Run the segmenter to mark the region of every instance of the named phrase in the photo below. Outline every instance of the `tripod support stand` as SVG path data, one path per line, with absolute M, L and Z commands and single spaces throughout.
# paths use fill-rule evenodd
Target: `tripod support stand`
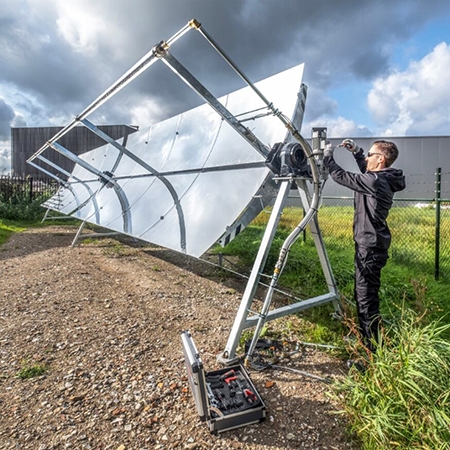
M 231 331 L 225 349 L 222 354 L 218 355 L 218 361 L 227 365 L 235 363 L 237 359 L 235 353 L 243 330 L 255 326 L 255 332 L 246 356 L 246 363 L 250 362 L 262 329 L 266 322 L 316 306 L 332 301 L 337 315 L 342 313 L 342 308 L 336 284 L 320 231 L 317 216 L 317 210 L 313 211 L 309 217 L 305 217 L 286 239 L 281 249 L 263 305 L 260 313 L 254 313 L 249 316 L 261 273 L 263 269 L 290 191 L 295 181 L 305 212 L 310 210 L 311 198 L 306 179 L 293 176 L 276 178 L 279 183 L 279 190 L 249 278 Z M 291 247 L 308 224 L 316 247 L 329 292 L 325 294 L 275 309 L 269 310 L 275 288 L 287 259 L 288 253 Z

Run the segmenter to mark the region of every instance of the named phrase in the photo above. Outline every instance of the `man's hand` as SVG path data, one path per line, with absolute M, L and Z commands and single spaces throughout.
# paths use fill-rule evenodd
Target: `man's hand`
M 360 149 L 360 148 L 353 140 L 349 139 L 344 139 L 340 145 L 338 146 L 344 147 L 349 151 L 354 154 L 358 152 Z
M 324 149 L 324 157 L 331 156 L 333 156 L 334 148 L 332 145 L 333 144 L 326 144 L 325 148 Z

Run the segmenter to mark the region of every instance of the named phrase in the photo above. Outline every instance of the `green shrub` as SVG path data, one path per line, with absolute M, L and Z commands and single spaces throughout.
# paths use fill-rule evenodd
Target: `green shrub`
M 9 220 L 27 222 L 34 222 L 42 219 L 45 213 L 44 209 L 41 205 L 44 200 L 42 199 L 38 199 L 31 202 L 26 201 L 16 202 L 0 202 L 0 219 L 4 219 Z
M 0 219 L 0 246 L 15 232 L 20 232 L 25 230 L 25 228 L 12 223 L 7 223 Z

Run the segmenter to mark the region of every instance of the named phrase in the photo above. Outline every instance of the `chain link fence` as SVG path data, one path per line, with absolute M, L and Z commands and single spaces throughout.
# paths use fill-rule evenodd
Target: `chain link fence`
M 407 174 L 407 190 L 394 199 L 394 203 L 389 215 L 388 222 L 392 235 L 392 242 L 390 250 L 390 258 L 397 264 L 413 267 L 418 271 L 450 282 L 450 172 L 444 172 L 438 169 L 435 174 Z M 354 209 L 353 204 L 353 196 L 343 197 L 333 197 L 329 196 L 323 198 L 323 202 L 318 214 L 321 232 L 326 246 L 336 249 L 354 247 L 352 229 Z M 298 222 L 302 216 L 302 211 L 299 207 Z M 308 238 L 308 230 L 305 237 Z

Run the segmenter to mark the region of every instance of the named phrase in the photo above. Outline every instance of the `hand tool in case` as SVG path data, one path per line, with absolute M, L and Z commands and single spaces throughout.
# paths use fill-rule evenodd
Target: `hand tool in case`
M 211 433 L 219 433 L 236 428 L 263 421 L 265 419 L 266 409 L 265 405 L 243 366 L 238 365 L 209 372 L 204 371 L 203 363 L 189 331 L 184 331 L 181 336 L 188 377 L 200 420 L 207 422 Z

